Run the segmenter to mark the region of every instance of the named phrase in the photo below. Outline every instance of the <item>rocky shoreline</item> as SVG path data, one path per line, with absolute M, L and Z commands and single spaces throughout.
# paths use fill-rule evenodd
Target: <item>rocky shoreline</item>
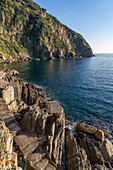
M 8 59 L 1 58 L 0 60 L 0 64 L 8 63 L 6 64 L 11 63 L 16 63 L 20 62 L 33 61 L 40 61 L 40 59 L 38 58 L 33 58 L 30 57 L 26 58 L 21 58 L 17 59 L 19 58 L 13 59 L 10 58 Z
M 112 143 L 108 139 L 108 135 L 103 132 L 102 130 L 95 127 L 83 124 L 78 123 L 76 126 L 76 133 L 73 135 L 71 131 L 66 127 L 66 123 L 64 111 L 61 105 L 56 101 L 52 100 L 48 100 L 42 89 L 33 85 L 28 83 L 24 83 L 20 78 L 15 77 L 16 74 L 20 74 L 16 71 L 5 70 L 0 72 L 0 133 L 0 168 L 6 170 L 4 169 L 29 170 L 57 170 L 55 169 L 62 170 L 64 169 L 69 170 L 113 170 L 113 147 Z
M 53 58 L 55 57 L 49 58 L 41 58 L 43 59 L 37 58 L 33 58 L 29 57 L 23 58 L 16 58 L 14 59 L 15 58 L 11 59 L 13 58 L 6 59 L 8 58 L 1 57 L 0 60 L 0 64 L 3 64 L 8 63 L 6 64 L 10 63 L 8 64 L 13 63 L 23 62 L 30 61 L 34 61 L 47 60 L 54 60 L 59 58 Z M 72 56 L 68 57 L 69 58 L 82 58 L 82 56 L 80 56 L 70 57 Z M 68 58 L 64 56 L 65 57 L 62 56 L 60 59 L 62 58 L 63 59 Z M 95 56 L 94 54 L 93 56 Z

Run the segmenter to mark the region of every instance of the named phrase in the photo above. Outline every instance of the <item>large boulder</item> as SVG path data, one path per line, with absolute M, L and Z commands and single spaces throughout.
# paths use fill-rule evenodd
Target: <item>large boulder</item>
M 78 131 L 81 131 L 86 133 L 93 134 L 97 131 L 97 128 L 92 126 L 87 125 L 85 124 L 77 123 L 76 128 Z
M 95 132 L 95 136 L 98 140 L 103 141 L 104 139 L 104 132 L 102 130 L 98 130 Z

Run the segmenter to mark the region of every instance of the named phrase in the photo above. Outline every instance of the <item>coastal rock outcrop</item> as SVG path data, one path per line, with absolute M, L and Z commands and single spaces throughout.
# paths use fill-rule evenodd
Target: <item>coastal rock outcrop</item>
M 103 141 L 104 139 L 104 132 L 102 130 L 98 130 L 95 132 L 95 136 L 98 140 Z
M 64 142 L 65 124 L 65 116 L 63 112 L 63 108 L 55 101 L 48 101 L 45 106 L 44 112 L 42 109 L 41 111 L 40 105 L 26 112 L 22 118 L 21 122 L 20 123 L 21 130 L 28 133 L 35 133 L 38 135 L 45 135 L 47 139 L 47 140 L 44 147 L 46 148 L 46 153 L 49 157 L 57 166 L 61 164 L 62 152 L 64 146 Z M 52 109 L 51 110 L 49 109 L 48 108 L 48 107 Z
M 14 99 L 14 90 L 12 86 L 9 86 L 5 88 L 0 90 L 0 97 L 1 97 L 5 100 L 6 104 L 10 104 Z
M 74 136 L 69 129 L 66 129 L 66 139 L 65 137 L 66 143 L 66 169 L 69 170 L 79 170 L 77 169 L 83 170 L 87 170 L 91 169 L 92 170 L 99 169 L 103 169 L 107 170 L 108 169 L 112 170 L 113 167 L 112 162 L 113 149 L 113 145 L 108 139 L 102 140 L 100 140 L 100 137 L 95 137 L 95 133 L 99 131 L 100 132 L 103 134 L 101 130 L 96 130 L 94 127 L 88 125 L 82 124 L 77 124 L 77 131 Z M 96 131 L 94 134 L 94 128 Z M 100 133 L 99 136 L 101 136 Z M 89 130 L 90 129 L 92 130 Z
M 11 169 L 22 170 L 19 166 L 18 168 L 17 156 L 17 153 L 13 152 L 13 137 L 8 128 L 6 127 L 4 122 L 2 121 L 0 121 L 0 169 L 5 170 Z
M 105 160 L 108 161 L 112 161 L 113 153 L 113 146 L 111 142 L 107 139 L 102 143 L 100 150 L 101 148 L 101 151 Z
M 18 78 L 14 78 L 8 69 L 5 76 L 1 81 L 4 85 L 0 90 L 2 95 L 4 90 L 11 87 L 13 90 L 11 94 L 13 94 L 13 100 L 10 94 L 3 98 L 3 95 L 0 96 L 3 104 L 2 108 L 4 109 L 0 108 L 0 118 L 4 121 L 11 132 L 14 138 L 14 142 L 18 152 L 18 164 L 24 169 L 32 169 L 41 170 L 45 169 L 49 170 L 49 168 L 54 170 L 59 167 L 60 168 L 62 161 L 62 156 L 64 147 L 65 125 L 65 115 L 63 109 L 58 102 L 54 101 L 47 101 L 46 96 L 43 92 L 43 90 L 33 85 L 29 84 L 25 84 Z M 11 98 L 10 102 L 4 101 L 5 97 L 9 100 Z M 5 113 L 3 112 L 5 108 Z
M 65 129 L 65 116 L 64 111 L 61 105 L 56 101 L 51 100 L 47 100 L 46 96 L 44 93 L 43 89 L 31 84 L 25 83 L 19 78 L 13 77 L 10 70 L 0 72 L 0 125 L 0 151 L 1 156 L 0 161 L 0 168 L 20 170 L 19 169 L 20 166 L 24 170 L 57 170 L 99 170 L 113 170 L 113 144 L 107 139 L 103 131 L 92 126 L 87 125 L 79 123 L 76 126 L 76 130 L 74 134 L 68 129 Z M 7 89 L 11 89 L 10 88 L 14 90 L 8 90 L 11 92 L 7 94 Z
M 97 128 L 95 127 L 83 124 L 77 123 L 76 128 L 79 132 L 80 131 L 91 134 L 95 134 L 97 130 Z
M 87 155 L 85 149 L 81 148 L 80 147 L 77 143 L 77 141 L 75 137 L 74 137 L 69 129 L 66 129 L 66 139 L 65 137 L 66 143 L 66 170 L 76 170 L 87 169 L 85 170 L 91 169 L 91 167 L 90 163 L 87 158 Z

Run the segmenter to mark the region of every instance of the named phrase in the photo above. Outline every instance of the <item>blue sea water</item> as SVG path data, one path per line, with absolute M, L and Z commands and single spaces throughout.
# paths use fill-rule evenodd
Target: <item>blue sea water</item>
M 67 118 L 71 120 L 71 121 L 84 122 L 97 126 L 112 134 L 113 130 L 113 54 L 96 54 L 95 57 L 89 57 L 73 59 L 50 60 L 48 61 L 35 61 L 19 63 L 6 64 L 0 65 L 0 67 L 4 68 L 15 69 L 20 72 L 20 77 L 27 81 L 44 87 L 47 94 L 51 96 L 53 99 L 57 100 L 61 103 L 64 108 L 65 113 Z

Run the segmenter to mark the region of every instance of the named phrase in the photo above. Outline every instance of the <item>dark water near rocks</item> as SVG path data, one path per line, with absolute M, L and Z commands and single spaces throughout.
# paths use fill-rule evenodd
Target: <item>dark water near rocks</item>
M 71 121 L 86 122 L 90 124 L 95 125 L 104 129 L 109 132 L 113 131 L 113 54 L 97 54 L 96 56 L 91 58 L 69 59 L 54 60 L 46 61 L 38 61 L 40 62 L 35 61 L 19 63 L 5 64 L 0 66 L 5 69 L 8 68 L 17 70 L 21 73 L 20 77 L 26 81 L 31 82 L 46 88 L 47 93 L 51 95 L 54 99 L 60 102 L 64 108 L 66 115 Z

